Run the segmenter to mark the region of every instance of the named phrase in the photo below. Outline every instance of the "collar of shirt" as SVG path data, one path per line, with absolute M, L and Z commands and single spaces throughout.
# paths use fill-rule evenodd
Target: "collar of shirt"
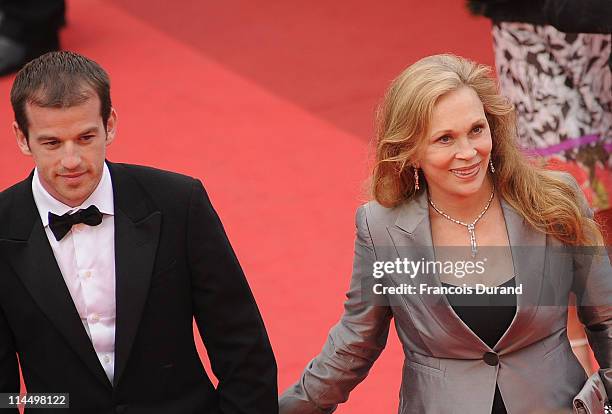
M 41 184 L 37 169 L 35 168 L 32 181 L 32 190 L 35 203 L 42 221 L 43 227 L 47 227 L 49 223 L 48 214 L 50 212 L 60 216 L 68 212 L 76 211 L 87 208 L 92 205 L 95 205 L 101 213 L 108 215 L 114 215 L 113 189 L 112 182 L 108 166 L 104 162 L 102 178 L 93 192 L 80 206 L 72 207 L 66 205 L 56 199 L 47 192 Z

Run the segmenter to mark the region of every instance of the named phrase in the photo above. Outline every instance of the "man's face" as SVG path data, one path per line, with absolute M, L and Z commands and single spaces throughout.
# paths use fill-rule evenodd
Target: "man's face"
M 104 125 L 100 113 L 100 100 L 93 92 L 91 97 L 81 104 L 65 108 L 46 108 L 26 103 L 26 113 L 29 123 L 29 142 L 16 122 L 13 126 L 19 147 L 25 155 L 32 156 L 37 167 L 41 183 L 47 192 L 60 202 L 72 207 L 79 206 L 92 194 L 101 179 L 107 146 L 113 141 L 115 134 L 116 114 L 113 108 L 106 126 Z

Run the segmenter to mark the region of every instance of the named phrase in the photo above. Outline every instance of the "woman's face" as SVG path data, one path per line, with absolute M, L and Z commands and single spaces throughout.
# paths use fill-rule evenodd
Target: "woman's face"
M 417 166 L 422 169 L 432 198 L 441 197 L 469 197 L 479 192 L 483 187 L 485 181 L 492 144 L 490 130 L 481 101 L 475 91 L 469 87 L 463 87 L 440 97 L 434 107 L 430 128 L 425 138 L 424 150 Z

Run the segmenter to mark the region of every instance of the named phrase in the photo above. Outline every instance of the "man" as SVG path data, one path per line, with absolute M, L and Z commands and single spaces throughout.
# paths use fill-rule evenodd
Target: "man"
M 59 33 L 60 29 L 65 23 L 65 0 L 0 0 L 0 76 L 15 72 L 30 60 L 50 51 L 60 49 Z
M 247 283 L 218 218 L 200 181 L 186 176 L 145 167 L 105 162 L 106 147 L 115 139 L 117 116 L 111 105 L 109 82 L 106 72 L 92 60 L 70 52 L 49 52 L 26 65 L 17 75 L 10 95 L 15 115 L 13 127 L 20 150 L 35 160 L 36 168 L 27 179 L 0 193 L 0 393 L 19 392 L 18 358 L 29 393 L 69 393 L 70 413 L 157 413 L 272 414 L 277 412 L 276 366 L 265 328 Z M 192 319 L 194 316 L 219 384 L 215 390 L 201 365 L 193 339 Z

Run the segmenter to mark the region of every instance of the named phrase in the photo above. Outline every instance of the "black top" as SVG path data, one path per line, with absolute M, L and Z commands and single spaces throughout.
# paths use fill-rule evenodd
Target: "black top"
M 506 331 L 515 316 L 516 310 L 516 295 L 486 294 L 474 294 L 450 294 L 446 295 L 449 302 L 455 312 L 474 333 L 484 342 L 492 349 Z M 492 414 L 508 414 L 499 389 L 496 383 L 495 393 L 492 410 Z M 500 285 L 506 287 L 515 286 L 515 277 Z M 453 286 L 449 284 L 441 283 L 445 286 Z

